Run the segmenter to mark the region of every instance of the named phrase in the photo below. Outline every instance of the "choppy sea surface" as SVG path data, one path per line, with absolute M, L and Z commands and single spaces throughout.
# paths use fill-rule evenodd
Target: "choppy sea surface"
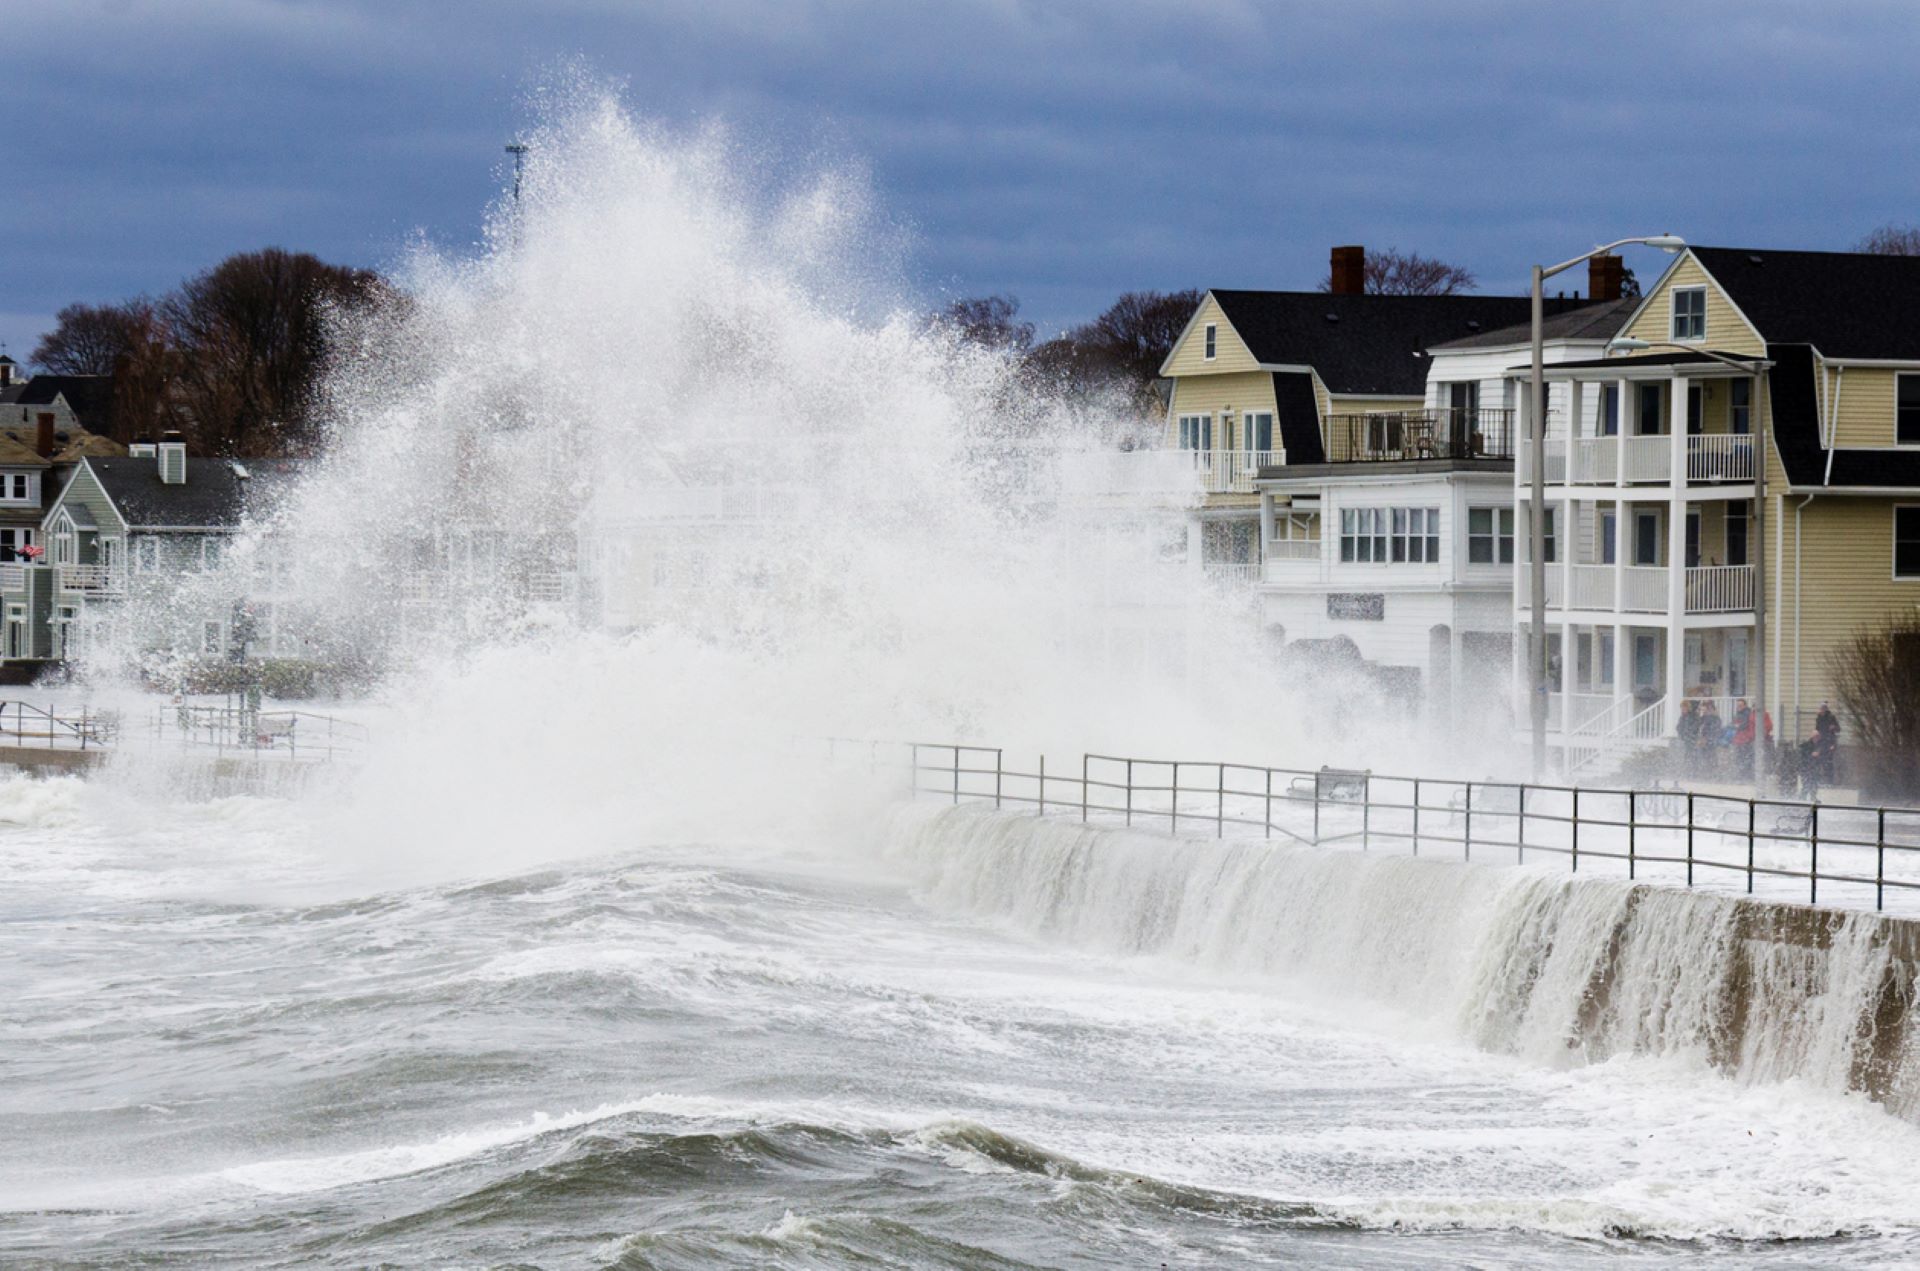
M 120 798 L 68 779 L 0 782 L 0 1264 L 35 1267 L 182 1266 L 808 1267 L 1503 1266 L 1613 1264 L 1904 1265 L 1920 1258 L 1920 1131 L 1860 1098 L 1786 1083 L 1738 1083 L 1676 1057 L 1553 1066 L 1474 1049 L 1421 1002 L 1364 1000 L 1290 977 L 1061 939 L 979 906 L 948 903 L 927 872 L 940 835 L 883 824 L 841 847 L 679 842 L 503 871 L 472 861 L 457 879 L 384 879 L 336 869 L 301 804 L 253 797 L 184 804 Z

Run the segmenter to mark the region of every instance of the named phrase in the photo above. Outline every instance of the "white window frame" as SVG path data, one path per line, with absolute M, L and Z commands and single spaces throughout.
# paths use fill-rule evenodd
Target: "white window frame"
M 145 575 L 160 573 L 159 556 L 159 539 L 152 535 L 143 535 L 130 540 L 130 566 L 133 573 Z
M 1277 423 L 1275 412 L 1260 410 L 1243 412 L 1241 417 L 1242 451 L 1249 454 L 1266 452 L 1271 453 L 1275 448 L 1272 444 Z M 1266 445 L 1255 445 L 1254 421 L 1262 419 L 1266 420 Z
M 1512 565 L 1515 560 L 1514 529 L 1517 519 L 1516 509 L 1511 505 L 1473 505 L 1468 508 L 1467 527 L 1467 561 L 1470 566 L 1493 568 Z M 1490 560 L 1476 561 L 1472 555 L 1476 538 L 1488 544 Z M 1488 512 L 1489 530 L 1484 533 L 1476 533 L 1473 528 L 1474 515 L 1480 512 Z
M 1890 517 L 1890 522 L 1892 557 L 1890 561 L 1890 572 L 1892 580 L 1900 582 L 1920 582 L 1920 572 L 1905 574 L 1899 573 L 1898 556 L 1900 540 L 1900 512 L 1905 511 L 1913 513 L 1916 517 L 1920 517 L 1920 504 L 1894 504 Z M 1920 524 L 1915 527 L 1915 535 L 1920 537 Z
M 1675 287 L 1670 290 L 1669 330 L 1671 340 L 1680 343 L 1697 343 L 1705 341 L 1707 334 L 1707 315 L 1706 288 L 1704 283 L 1681 287 Z M 1682 295 L 1699 297 L 1698 334 L 1683 334 L 1679 326 L 1681 315 L 1679 302 Z M 1690 314 L 1689 319 L 1695 316 Z
M 1203 336 L 1203 360 L 1210 362 L 1217 359 L 1217 324 L 1211 323 L 1204 325 Z
M 1177 417 L 1177 432 L 1178 448 L 1196 453 L 1209 453 L 1212 449 L 1213 416 L 1209 413 L 1181 413 Z

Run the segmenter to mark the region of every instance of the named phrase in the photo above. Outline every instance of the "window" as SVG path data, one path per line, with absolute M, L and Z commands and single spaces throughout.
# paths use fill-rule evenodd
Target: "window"
M 1920 579 L 1920 505 L 1896 506 L 1893 511 L 1894 529 L 1894 553 L 1893 574 L 1895 578 Z
M 1391 513 L 1391 559 L 1395 562 L 1433 563 L 1439 561 L 1439 508 L 1392 508 Z
M 1748 561 L 1748 506 L 1744 503 L 1731 503 L 1727 505 L 1725 531 L 1726 565 L 1746 565 Z
M 23 559 L 20 555 L 21 550 L 34 544 L 35 531 L 28 527 L 0 528 L 0 561 L 12 561 Z
M 145 574 L 157 573 L 159 569 L 159 540 L 151 536 L 132 539 L 132 558 L 134 572 Z
M 4 496 L 9 502 L 23 502 L 31 500 L 30 487 L 30 477 L 26 474 L 15 473 L 6 475 L 5 481 Z
M 1473 564 L 1512 564 L 1514 560 L 1513 534 L 1515 513 L 1512 507 L 1477 507 L 1468 510 L 1468 561 Z
M 1906 445 L 1920 444 L 1920 374 L 1902 374 L 1897 376 L 1896 439 L 1897 444 Z
M 1273 442 L 1273 414 L 1268 412 L 1248 412 L 1243 419 L 1243 449 L 1249 452 L 1270 452 L 1274 449 Z
M 1601 541 L 1599 545 L 1599 557 L 1601 564 L 1614 565 L 1617 560 L 1616 530 L 1618 521 L 1616 512 L 1603 512 L 1599 517 Z
M 1749 434 L 1752 430 L 1751 399 L 1753 383 L 1750 379 L 1735 379 L 1730 382 L 1730 410 L 1729 431 L 1735 434 Z M 1920 391 L 1916 395 L 1916 441 L 1920 441 Z M 1916 377 L 1916 389 L 1920 389 L 1920 377 Z
M 1706 292 L 1703 286 L 1674 289 L 1672 293 L 1672 339 L 1678 341 L 1696 341 L 1705 339 L 1706 323 Z
M 1697 435 L 1703 432 L 1703 387 L 1696 385 L 1688 387 L 1687 408 L 1687 431 L 1689 435 Z
M 1397 414 L 1376 414 L 1367 416 L 1363 421 L 1366 441 L 1366 452 L 1372 454 L 1389 454 L 1401 451 L 1403 418 Z
M 1686 512 L 1684 560 L 1687 568 L 1698 568 L 1701 564 L 1701 513 L 1697 510 Z
M 1650 435 L 1663 432 L 1662 417 L 1662 390 L 1659 384 L 1641 384 L 1638 390 L 1639 409 L 1636 430 L 1639 435 Z
M 1208 451 L 1212 450 L 1211 427 L 1212 420 L 1210 415 L 1183 415 L 1178 418 L 1179 448 L 1192 451 Z
M 1615 636 L 1611 630 L 1602 629 L 1599 634 L 1599 652 L 1598 679 L 1599 685 L 1604 688 L 1612 688 L 1614 681 Z
M 1635 524 L 1635 549 L 1632 563 L 1636 566 L 1657 566 L 1659 562 L 1659 518 L 1657 513 L 1650 511 L 1642 511 L 1637 514 Z
M 1618 385 L 1609 385 L 1604 388 L 1602 396 L 1602 415 L 1600 425 L 1600 433 L 1604 436 L 1615 436 L 1619 435 L 1620 393 Z
M 221 650 L 223 642 L 223 624 L 217 620 L 209 620 L 203 624 L 203 653 L 210 655 L 218 654 Z
M 1217 326 L 1213 324 L 1207 324 L 1204 329 L 1204 360 L 1215 360 L 1217 351 Z
M 1387 558 L 1387 523 L 1384 509 L 1362 508 L 1342 508 L 1341 513 L 1341 561 L 1346 562 L 1384 562 Z
M 209 537 L 202 540 L 202 560 L 204 569 L 211 570 L 218 568 L 221 560 L 224 544 L 218 539 Z
M 1513 509 L 1509 507 L 1468 507 L 1467 512 L 1467 564 L 1513 564 Z M 1553 538 L 1553 509 L 1548 508 L 1548 560 L 1550 564 L 1555 556 Z

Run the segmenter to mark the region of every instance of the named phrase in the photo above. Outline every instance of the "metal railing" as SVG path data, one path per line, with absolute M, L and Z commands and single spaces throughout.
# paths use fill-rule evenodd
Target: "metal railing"
M 1325 417 L 1325 433 L 1329 462 L 1377 462 L 1434 459 L 1512 459 L 1514 455 L 1513 411 L 1505 409 L 1429 410 L 1356 414 L 1331 414 Z
M 216 753 L 276 754 L 291 760 L 329 760 L 364 749 L 369 736 L 366 726 L 332 716 L 295 710 L 252 710 L 240 705 L 180 704 L 155 710 L 150 726 L 155 742 Z
M 20 701 L 0 701 L 0 743 L 33 748 L 93 750 L 111 745 L 120 735 L 121 715 L 118 711 L 92 709 L 84 706 L 76 713 L 62 713 Z
M 1087 753 L 1052 769 L 1043 753 L 1030 770 L 1008 766 L 1001 748 L 948 743 L 902 743 L 886 748 L 885 763 L 904 762 L 911 797 L 983 804 L 1092 823 L 1223 837 L 1228 835 L 1428 854 L 1438 850 L 1469 860 L 1563 861 L 1573 873 L 1602 862 L 1629 878 L 1697 885 L 1697 874 L 1742 882 L 1748 895 L 1765 879 L 1805 884 L 1808 904 L 1843 887 L 1883 910 L 1889 891 L 1920 891 L 1920 809 L 1845 805 L 1701 793 L 1677 789 L 1609 789 L 1527 783 L 1403 777 L 1346 769 L 1305 770 L 1211 761 L 1178 761 Z M 851 743 L 877 767 L 884 761 L 880 745 Z

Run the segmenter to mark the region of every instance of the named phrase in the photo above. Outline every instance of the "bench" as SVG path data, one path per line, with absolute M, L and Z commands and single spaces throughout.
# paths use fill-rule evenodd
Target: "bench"
M 1310 794 L 1317 800 L 1345 802 L 1362 802 L 1366 800 L 1371 770 L 1344 770 L 1323 766 L 1316 774 L 1294 778 L 1289 789 L 1294 794 Z

